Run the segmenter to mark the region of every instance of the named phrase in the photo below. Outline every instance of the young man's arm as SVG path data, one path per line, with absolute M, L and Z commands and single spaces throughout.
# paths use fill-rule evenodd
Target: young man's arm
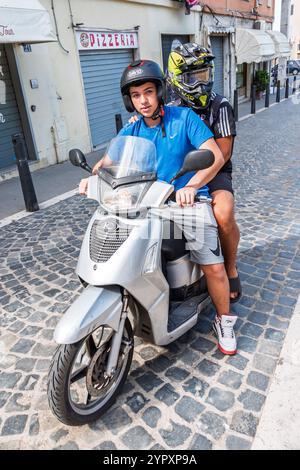
M 176 192 L 176 200 L 177 204 L 181 206 L 192 205 L 194 202 L 194 198 L 197 190 L 206 185 L 218 172 L 224 164 L 224 158 L 220 149 L 213 138 L 210 138 L 203 143 L 199 148 L 202 149 L 207 149 L 211 150 L 214 154 L 215 160 L 214 164 L 210 167 L 204 170 L 199 170 L 188 182 L 184 188 L 182 188 Z
M 99 162 L 95 164 L 92 170 L 92 174 L 95 175 L 97 174 L 100 168 L 109 166 L 112 164 L 112 160 L 110 159 L 108 155 L 105 155 Z M 82 195 L 87 195 L 88 182 L 89 178 L 84 178 L 80 180 L 79 189 L 79 194 Z
M 221 152 L 224 159 L 224 164 L 215 171 L 218 166 L 214 165 L 206 170 L 202 170 L 202 177 L 203 185 L 207 184 L 215 177 L 218 172 L 227 161 L 231 158 L 232 152 L 233 141 L 236 134 L 236 127 L 232 107 L 226 99 L 221 105 L 219 109 L 217 118 L 214 127 L 213 132 L 215 141 Z
M 228 137 L 224 137 L 215 139 L 215 140 L 223 155 L 225 163 L 231 158 L 233 142 L 233 136 L 226 136 Z
M 96 175 L 97 174 L 99 169 L 105 167 L 111 166 L 112 164 L 112 160 L 108 157 L 110 156 L 106 155 L 105 156 L 101 158 L 101 160 L 96 163 L 93 168 L 92 173 L 94 175 Z
M 233 111 L 232 107 L 228 101 L 224 97 L 224 101 L 219 108 L 217 118 L 214 124 L 213 133 L 214 133 L 214 137 L 224 157 L 225 163 L 230 160 L 232 154 L 232 150 L 234 139 L 236 135 L 236 125 Z

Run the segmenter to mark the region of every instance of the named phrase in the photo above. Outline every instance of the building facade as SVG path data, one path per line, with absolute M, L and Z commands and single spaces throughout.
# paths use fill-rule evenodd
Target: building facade
M 104 147 L 115 134 L 115 116 L 120 114 L 125 122 L 128 118 L 119 90 L 120 73 L 132 60 L 145 57 L 159 62 L 165 71 L 172 40 L 196 41 L 212 48 L 215 57 L 215 91 L 225 95 L 232 101 L 234 90 L 238 88 L 240 99 L 249 98 L 251 81 L 255 68 L 269 66 L 271 58 L 275 57 L 274 42 L 263 31 L 272 29 L 274 8 L 273 0 L 209 0 L 192 8 L 189 14 L 185 14 L 184 2 L 173 0 L 43 0 L 23 0 L 22 4 L 24 9 L 27 2 L 39 3 L 49 15 L 56 41 L 41 43 L 1 42 L 1 24 L 0 29 L 0 65 L 2 72 L 0 83 L 5 83 L 6 94 L 1 97 L 11 104 L 0 108 L 0 132 L 2 124 L 11 122 L 5 142 L 0 133 L 0 177 L 4 178 L 15 174 L 13 149 L 9 141 L 10 133 L 22 131 L 25 136 L 28 155 L 34 169 L 65 161 L 71 148 L 77 147 L 86 152 Z M 244 30 L 248 32 L 250 40 L 258 42 L 258 48 L 262 52 L 253 57 L 247 53 L 247 44 L 243 46 Z M 269 46 L 260 42 L 270 40 Z
M 289 11 L 290 15 L 289 25 L 290 25 L 289 33 L 288 37 L 289 37 L 291 48 L 291 59 L 295 59 L 300 60 L 300 4 L 299 0 L 292 0 Z

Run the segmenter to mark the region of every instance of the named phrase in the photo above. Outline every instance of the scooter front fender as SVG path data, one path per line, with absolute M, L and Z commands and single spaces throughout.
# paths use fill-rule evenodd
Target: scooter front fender
M 107 325 L 117 332 L 123 305 L 119 286 L 110 286 L 103 288 L 102 287 L 88 286 L 80 295 L 69 308 L 59 322 L 54 333 L 54 340 L 59 344 L 73 344 L 86 336 L 99 326 Z

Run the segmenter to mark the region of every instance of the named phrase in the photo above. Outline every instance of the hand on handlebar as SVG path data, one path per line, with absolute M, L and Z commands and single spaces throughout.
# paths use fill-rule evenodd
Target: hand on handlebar
M 196 192 L 195 188 L 186 186 L 176 191 L 176 203 L 181 207 L 193 206 L 195 198 Z

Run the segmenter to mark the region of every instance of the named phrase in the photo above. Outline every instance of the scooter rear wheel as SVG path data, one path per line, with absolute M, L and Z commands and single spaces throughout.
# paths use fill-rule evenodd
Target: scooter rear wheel
M 129 372 L 133 354 L 133 333 L 130 322 L 126 318 L 118 363 L 113 377 L 107 377 L 104 372 L 110 349 L 113 332 L 110 328 L 102 327 L 77 343 L 59 346 L 52 359 L 48 376 L 48 402 L 53 413 L 62 423 L 73 426 L 86 424 L 94 421 L 101 417 L 114 402 L 120 392 Z

